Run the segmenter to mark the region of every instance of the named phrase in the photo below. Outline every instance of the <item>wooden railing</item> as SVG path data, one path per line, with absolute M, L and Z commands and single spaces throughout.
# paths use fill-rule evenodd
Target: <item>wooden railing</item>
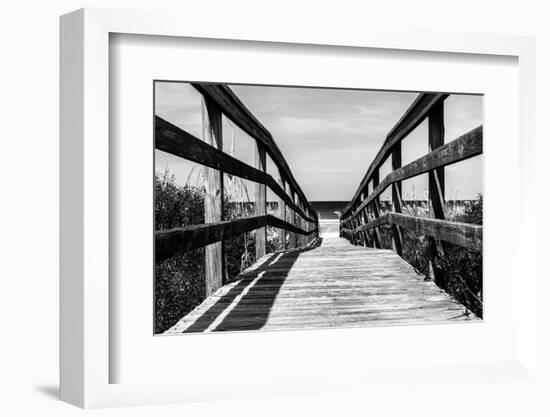
M 380 226 L 391 224 L 392 247 L 399 255 L 403 256 L 403 228 L 413 230 L 418 234 L 430 236 L 430 252 L 432 259 L 436 256 L 445 256 L 441 241 L 449 242 L 476 251 L 482 251 L 482 226 L 445 220 L 445 190 L 444 167 L 451 164 L 482 154 L 482 126 L 478 127 L 448 143 L 444 144 L 444 101 L 448 95 L 444 94 L 426 94 L 420 94 L 398 122 L 388 134 L 381 148 L 370 165 L 353 198 L 342 212 L 340 224 L 341 235 L 349 239 L 352 243 L 381 248 Z M 429 196 L 434 218 L 418 217 L 402 214 L 402 181 L 425 173 L 429 175 Z M 402 167 L 401 141 L 427 118 L 428 120 L 428 137 L 430 153 Z M 392 190 L 392 212 L 380 215 L 380 196 L 390 185 Z M 380 183 L 379 174 L 380 168 L 391 155 L 392 171 Z M 444 271 L 440 270 L 436 265 L 432 265 L 436 282 L 444 280 Z M 372 182 L 372 190 L 369 194 L 369 182 Z
M 295 179 L 286 161 L 270 133 L 249 111 L 228 86 L 219 84 L 192 84 L 203 98 L 203 140 L 198 138 L 155 115 L 155 148 L 173 155 L 187 159 L 205 166 L 205 223 L 168 230 L 163 230 L 155 232 L 155 261 L 159 262 L 177 254 L 205 246 L 205 270 L 206 296 L 210 295 L 225 283 L 224 250 L 224 240 L 250 231 L 255 230 L 256 260 L 265 255 L 267 251 L 266 226 L 278 227 L 283 250 L 289 233 L 289 247 L 294 248 L 307 245 L 318 233 L 318 216 Z M 229 174 L 255 182 L 255 216 L 224 221 L 222 217 L 224 201 L 223 174 Z M 255 140 L 255 168 L 223 152 L 222 114 Z M 266 186 L 278 196 L 279 218 L 266 213 Z M 266 155 L 269 155 L 278 169 L 279 175 L 276 180 L 266 172 Z

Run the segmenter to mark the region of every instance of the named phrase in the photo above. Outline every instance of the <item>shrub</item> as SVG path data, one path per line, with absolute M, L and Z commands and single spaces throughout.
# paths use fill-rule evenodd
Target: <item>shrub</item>
M 433 260 L 434 268 L 439 269 L 444 274 L 438 285 L 457 300 L 463 304 L 478 317 L 483 318 L 482 287 L 482 263 L 483 257 L 482 253 L 470 250 L 463 247 L 446 242 L 442 242 L 444 256 L 437 254 Z M 430 239 L 407 230 L 403 230 L 403 257 L 420 273 L 426 277 L 431 277 L 430 264 L 431 255 L 430 244 Z M 449 220 L 466 223 L 482 225 L 483 198 L 480 194 L 477 199 L 464 202 L 462 213 L 451 216 Z M 453 213 L 460 213 L 457 209 Z
M 157 264 L 155 270 L 155 334 L 161 333 L 175 324 L 186 314 L 192 310 L 204 300 L 205 296 L 204 267 L 204 252 L 202 248 L 197 250 L 177 255 Z
M 175 176 L 170 174 L 167 169 L 162 175 L 155 174 L 155 181 L 154 192 L 155 200 L 154 204 L 155 216 L 155 230 L 162 230 L 185 226 L 193 224 L 199 224 L 204 223 L 204 187 L 190 186 L 178 186 L 175 181 Z
M 204 250 L 200 249 L 182 254 L 178 254 L 155 265 L 155 333 L 161 333 L 176 323 L 182 316 L 190 311 L 203 301 L 205 295 L 204 274 Z M 161 230 L 190 225 L 204 223 L 204 187 L 180 186 L 176 184 L 174 176 L 166 170 L 162 175 L 156 174 L 154 186 L 155 198 L 154 206 L 155 214 L 155 230 Z

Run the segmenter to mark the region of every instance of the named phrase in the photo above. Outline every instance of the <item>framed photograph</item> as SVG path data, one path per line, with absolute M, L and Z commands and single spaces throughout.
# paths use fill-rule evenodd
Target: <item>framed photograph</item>
M 413 383 L 420 385 L 534 380 L 536 365 L 536 276 L 533 246 L 535 220 L 526 214 L 530 188 L 527 172 L 533 157 L 527 150 L 535 140 L 532 119 L 535 113 L 534 39 L 512 36 L 358 30 L 329 35 L 320 29 L 283 31 L 276 26 L 204 25 L 203 19 L 162 13 L 85 9 L 61 17 L 61 399 L 84 408 L 310 393 L 371 387 L 386 391 Z M 520 221 L 503 239 L 502 224 L 511 217 Z M 520 202 L 500 211 L 503 199 Z

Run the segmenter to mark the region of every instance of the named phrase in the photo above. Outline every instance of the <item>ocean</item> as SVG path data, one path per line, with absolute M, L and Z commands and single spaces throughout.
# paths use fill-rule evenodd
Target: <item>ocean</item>
M 349 201 L 314 201 L 310 202 L 312 206 L 318 213 L 320 219 L 338 219 L 340 214 L 347 205 Z

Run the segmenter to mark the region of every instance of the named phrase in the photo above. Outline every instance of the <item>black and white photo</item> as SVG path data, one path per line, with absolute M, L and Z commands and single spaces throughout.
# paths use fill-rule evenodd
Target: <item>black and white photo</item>
M 154 84 L 154 333 L 168 335 L 203 332 L 314 329 L 481 321 L 483 317 L 483 94 L 395 91 L 253 85 L 156 80 Z

